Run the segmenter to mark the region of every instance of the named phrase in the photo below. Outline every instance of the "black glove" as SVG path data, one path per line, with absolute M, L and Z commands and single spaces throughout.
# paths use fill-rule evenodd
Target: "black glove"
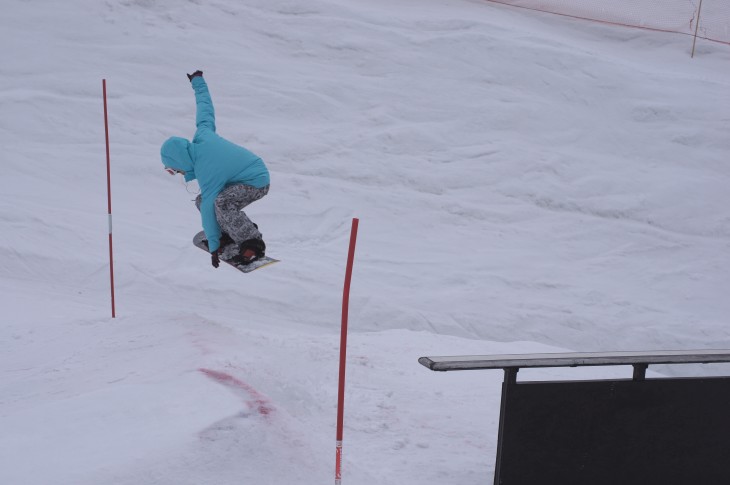
M 192 82 L 192 79 L 199 76 L 201 77 L 203 76 L 203 72 L 199 70 L 198 70 L 191 74 L 187 74 L 188 79 Z
M 212 257 L 212 264 L 214 268 L 218 268 L 220 263 L 219 254 L 219 250 L 216 250 L 211 253 Z

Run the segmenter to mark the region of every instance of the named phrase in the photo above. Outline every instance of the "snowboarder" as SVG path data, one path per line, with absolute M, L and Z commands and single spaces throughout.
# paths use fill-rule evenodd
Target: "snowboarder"
M 192 74 L 187 75 L 195 92 L 196 108 L 196 131 L 192 142 L 180 137 L 172 137 L 165 141 L 161 148 L 161 158 L 166 171 L 172 175 L 182 174 L 186 182 L 197 179 L 201 191 L 196 200 L 196 206 L 201 213 L 202 223 L 214 267 L 219 268 L 221 251 L 226 248 L 226 259 L 235 258 L 245 265 L 265 256 L 265 244 L 257 225 L 251 221 L 242 209 L 267 194 L 269 190 L 270 178 L 268 170 L 262 159 L 250 151 L 219 136 L 216 132 L 213 104 L 202 71 L 198 70 Z M 230 254 L 229 247 L 235 248 L 234 254 Z

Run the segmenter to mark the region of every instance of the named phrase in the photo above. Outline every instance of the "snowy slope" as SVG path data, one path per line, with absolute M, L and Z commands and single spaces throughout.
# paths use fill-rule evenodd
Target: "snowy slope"
M 0 484 L 314 484 L 333 479 L 340 302 L 351 217 L 361 218 L 352 293 L 345 441 L 346 484 L 484 483 L 493 473 L 500 372 L 433 374 L 416 363 L 418 356 L 559 351 L 729 348 L 730 218 L 730 49 L 702 42 L 693 60 L 685 37 L 606 27 L 466 0 L 385 2 L 252 0 L 31 2 L 4 0 L 0 37 L 6 53 L 0 65 L 0 142 L 5 185 L 0 198 L 0 429 Z M 208 258 L 190 244 L 200 219 L 191 201 L 196 191 L 161 171 L 158 147 L 166 137 L 193 135 L 194 101 L 185 73 L 203 69 L 216 107 L 218 132 L 263 156 L 272 172 L 272 192 L 248 211 L 261 227 L 271 254 L 284 262 L 250 275 L 210 267 Z M 118 319 L 110 319 L 104 142 L 100 79 L 108 79 Z M 584 375 L 573 370 L 525 373 L 539 378 Z M 590 376 L 626 376 L 627 369 L 592 370 Z M 665 373 L 698 373 L 695 367 L 656 369 Z M 702 372 L 728 372 L 717 366 Z

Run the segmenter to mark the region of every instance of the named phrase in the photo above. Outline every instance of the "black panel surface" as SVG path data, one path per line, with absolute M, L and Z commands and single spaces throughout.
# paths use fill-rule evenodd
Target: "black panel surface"
M 616 485 L 730 484 L 730 378 L 696 378 L 692 379 L 667 379 L 574 382 L 504 383 L 495 485 L 571 484 Z

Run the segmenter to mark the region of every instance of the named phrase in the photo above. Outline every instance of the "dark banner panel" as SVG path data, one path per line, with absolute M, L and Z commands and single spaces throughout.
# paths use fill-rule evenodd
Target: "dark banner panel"
M 495 480 L 498 485 L 572 484 L 589 485 L 617 485 L 730 484 L 730 378 L 711 378 L 589 381 L 553 382 L 518 382 L 508 378 L 503 385 L 503 396 Z

